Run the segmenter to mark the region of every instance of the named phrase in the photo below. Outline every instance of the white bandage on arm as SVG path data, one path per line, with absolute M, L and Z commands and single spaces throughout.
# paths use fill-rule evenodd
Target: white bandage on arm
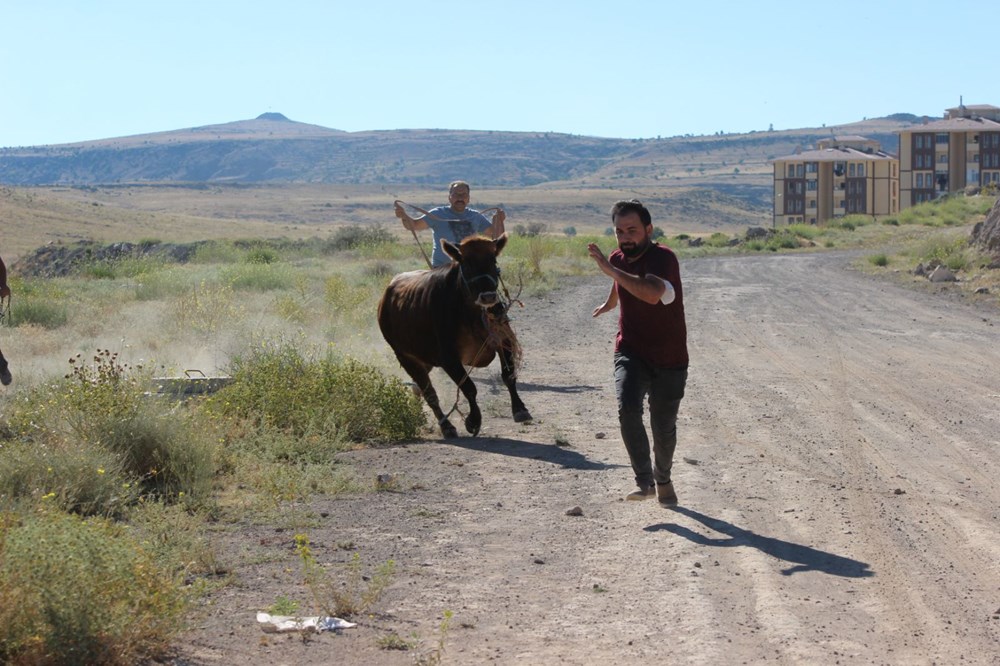
M 660 298 L 660 302 L 665 305 L 668 305 L 674 301 L 676 297 L 675 291 L 672 285 L 668 280 L 662 278 L 658 278 L 663 282 L 665 289 Z

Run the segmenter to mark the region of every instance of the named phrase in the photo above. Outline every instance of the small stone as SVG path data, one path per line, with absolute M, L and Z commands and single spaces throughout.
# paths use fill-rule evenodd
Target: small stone
M 595 434 L 595 438 L 598 439 L 603 439 L 607 436 L 605 432 L 598 432 L 596 433 Z
M 541 558 L 535 558 L 533 561 L 533 563 L 537 564 L 542 565 L 545 563 L 543 559 Z
M 574 506 L 566 511 L 566 516 L 582 516 L 583 512 L 582 507 L 578 506 Z
M 900 488 L 896 488 L 894 491 L 894 494 L 897 495 L 901 495 L 905 494 L 905 490 L 904 490 Z

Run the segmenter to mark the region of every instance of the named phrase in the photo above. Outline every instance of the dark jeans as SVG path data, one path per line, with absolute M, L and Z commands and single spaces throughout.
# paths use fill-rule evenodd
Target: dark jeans
M 654 366 L 635 356 L 620 352 L 615 354 L 615 381 L 619 415 L 620 431 L 634 471 L 636 483 L 641 487 L 651 487 L 655 483 L 664 484 L 670 482 L 672 462 L 677 440 L 676 421 L 687 378 L 687 368 L 663 368 Z M 653 457 L 655 465 L 651 463 L 649 439 L 643 421 L 643 399 L 648 396 L 653 444 Z

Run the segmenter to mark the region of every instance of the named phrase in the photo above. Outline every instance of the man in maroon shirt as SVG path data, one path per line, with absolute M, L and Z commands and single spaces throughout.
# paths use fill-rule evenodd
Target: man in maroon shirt
M 621 433 L 639 489 L 625 496 L 629 500 L 658 499 L 663 505 L 674 506 L 679 502 L 671 480 L 672 461 L 676 445 L 676 421 L 687 378 L 688 362 L 687 340 L 679 266 L 676 256 L 671 250 L 653 241 L 653 228 L 649 211 L 640 201 L 630 200 L 616 203 L 611 212 L 619 247 L 607 258 L 596 244 L 590 244 L 587 249 L 600 270 L 614 280 L 606 301 L 592 312 L 595 317 L 620 305 L 619 325 L 614 354 L 616 392 Z M 653 445 L 653 460 L 651 464 L 649 439 L 643 421 L 643 399 L 648 397 Z

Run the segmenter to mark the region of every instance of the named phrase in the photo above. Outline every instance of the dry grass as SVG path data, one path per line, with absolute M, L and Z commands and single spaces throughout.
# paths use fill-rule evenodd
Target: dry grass
M 359 186 L 325 185 L 263 185 L 259 186 L 196 186 L 46 187 L 24 188 L 0 187 L 0 219 L 19 232 L 5 237 L 3 255 L 9 266 L 15 259 L 49 243 L 71 243 L 86 239 L 109 242 L 151 239 L 176 242 L 207 239 L 324 237 L 339 226 L 355 224 L 382 224 L 393 230 L 401 240 L 413 241 L 393 216 L 392 203 L 397 198 L 425 209 L 446 203 L 445 186 L 429 187 L 377 185 Z M 768 224 L 770 214 L 740 209 L 735 199 L 703 196 L 697 182 L 651 182 L 650 186 L 634 187 L 626 183 L 584 187 L 568 185 L 506 189 L 473 187 L 473 207 L 503 206 L 508 212 L 507 226 L 541 224 L 554 234 L 571 225 L 580 233 L 602 233 L 610 226 L 609 209 L 619 199 L 639 198 L 649 203 L 656 224 L 669 234 L 721 231 L 733 233 L 751 224 Z

